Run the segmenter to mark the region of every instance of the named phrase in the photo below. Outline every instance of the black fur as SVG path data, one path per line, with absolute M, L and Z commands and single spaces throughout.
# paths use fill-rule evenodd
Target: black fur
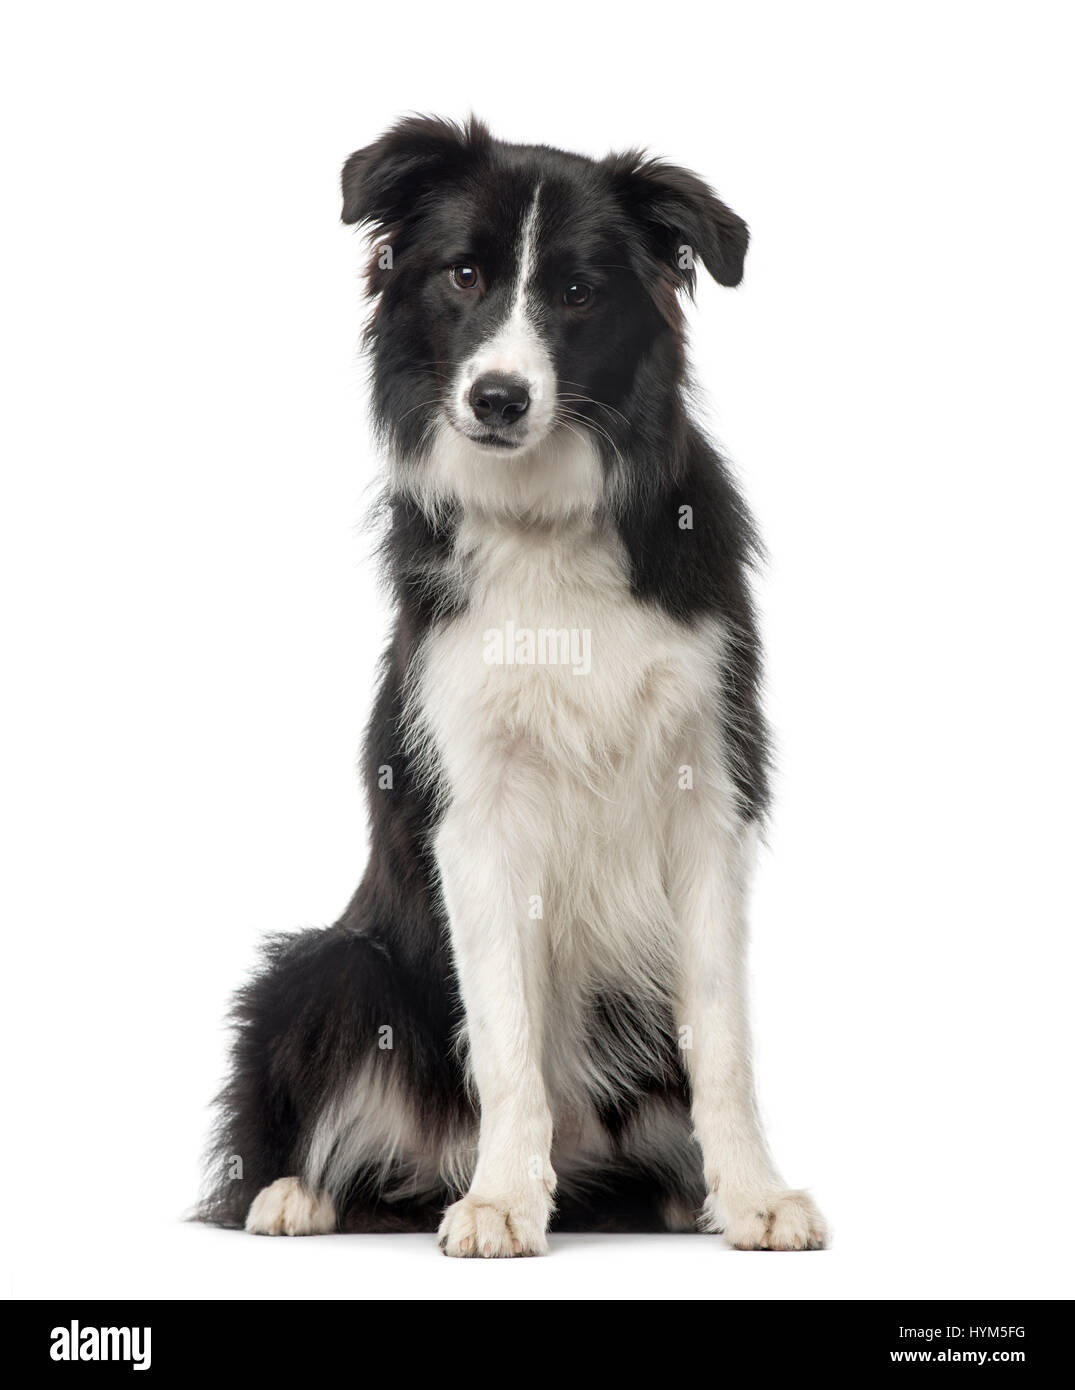
M 760 655 L 747 575 L 758 546 L 750 517 L 723 462 L 692 425 L 684 406 L 685 356 L 678 292 L 691 293 L 698 260 L 724 285 L 740 282 L 748 237 L 746 226 L 695 175 L 635 153 L 596 161 L 545 147 L 502 144 L 475 120 L 464 126 L 417 116 L 401 122 L 375 143 L 351 156 L 343 171 L 343 221 L 366 224 L 375 234 L 367 281 L 374 305 L 368 334 L 376 427 L 396 454 L 421 461 L 445 374 L 481 337 L 502 306 L 495 288 L 470 312 L 446 291 L 443 269 L 459 257 L 475 257 L 495 282 L 499 259 L 511 254 L 510 234 L 540 179 L 544 208 L 542 262 L 550 276 L 583 268 L 602 291 L 599 309 L 550 329 L 560 376 L 596 402 L 577 405 L 598 438 L 607 471 L 630 470 L 613 516 L 629 558 L 634 594 L 680 624 L 718 614 L 736 638 L 725 679 L 734 774 L 745 818 L 762 818 L 768 799 L 766 734 L 759 703 Z M 259 973 L 237 996 L 232 1074 L 223 1095 L 203 1219 L 238 1227 L 261 1186 L 300 1170 L 305 1142 L 319 1110 L 363 1061 L 395 1069 L 431 1140 L 474 1129 L 476 1119 L 454 1043 L 460 1012 L 429 836 L 438 814 L 432 791 L 413 771 L 405 744 L 403 689 L 417 644 L 426 630 L 467 601 L 450 576 L 457 520 L 449 508 L 435 523 L 414 503 L 396 497 L 388 504 L 383 559 L 398 613 L 363 754 L 371 829 L 370 859 L 362 884 L 336 926 L 269 941 Z M 668 1162 L 641 1168 L 629 1154 L 602 1173 L 576 1174 L 561 1166 L 555 1229 L 662 1229 L 668 1201 L 696 1209 L 705 1193 L 686 1122 L 687 1090 L 669 1018 L 659 1067 L 636 1077 L 620 1103 L 603 1098 L 598 1109 L 614 1153 L 638 1104 L 660 1103 L 683 1115 L 683 1151 Z M 338 1220 L 346 1230 L 433 1229 L 451 1194 L 446 1187 L 388 1201 L 372 1175 L 357 1172 Z M 592 1005 L 593 1052 L 620 1055 L 623 1032 L 643 1027 L 630 999 L 600 997 Z M 390 1019 L 396 1046 L 378 1054 L 378 1028 Z M 384 767 L 393 770 L 390 795 L 379 786 Z

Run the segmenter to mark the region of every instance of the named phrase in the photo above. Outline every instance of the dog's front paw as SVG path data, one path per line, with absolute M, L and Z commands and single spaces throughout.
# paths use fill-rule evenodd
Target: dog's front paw
M 539 1255 L 547 1252 L 546 1230 L 549 1214 L 549 1203 L 540 1201 L 497 1200 L 469 1193 L 446 1210 L 438 1232 L 439 1247 L 447 1256 L 489 1258 Z
M 828 1232 L 823 1218 L 810 1196 L 803 1191 L 781 1190 L 751 1196 L 719 1193 L 708 1196 L 703 1211 L 702 1224 L 705 1230 L 723 1233 L 730 1244 L 738 1249 L 798 1251 L 823 1249 L 828 1242 Z

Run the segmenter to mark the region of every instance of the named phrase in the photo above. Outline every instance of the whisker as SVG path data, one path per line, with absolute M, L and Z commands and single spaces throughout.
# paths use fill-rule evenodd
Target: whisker
M 411 414 L 421 409 L 426 408 L 440 406 L 444 404 L 443 398 L 436 398 L 432 400 L 420 402 L 403 413 L 396 423 L 400 423 Z
M 620 466 L 626 470 L 626 464 L 622 454 L 617 445 L 606 429 L 597 422 L 580 415 L 576 412 L 569 409 L 565 411 L 557 411 L 557 417 L 563 424 L 568 419 L 573 419 L 594 431 L 607 442 Z
M 580 399 L 604 409 L 617 416 L 630 428 L 630 421 L 618 410 L 605 402 L 597 400 L 586 393 L 574 399 Z M 561 378 L 565 385 L 576 387 L 581 392 L 585 393 L 585 387 L 583 383 L 575 382 L 565 378 Z

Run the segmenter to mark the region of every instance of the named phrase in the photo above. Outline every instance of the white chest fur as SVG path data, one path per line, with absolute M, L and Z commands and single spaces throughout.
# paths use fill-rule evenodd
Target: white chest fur
M 422 653 L 419 703 L 422 722 L 431 735 L 449 794 L 470 778 L 479 744 L 492 756 L 527 749 L 547 763 L 550 773 L 610 794 L 617 779 L 644 771 L 658 787 L 674 790 L 679 769 L 670 759 L 672 743 L 712 723 L 718 712 L 721 632 L 713 622 L 687 627 L 631 595 L 625 553 L 612 524 L 590 518 L 531 525 L 495 518 L 465 520 L 459 536 L 467 599 L 463 614 L 434 628 Z
M 721 630 L 714 621 L 684 625 L 631 595 L 626 554 L 613 525 L 590 516 L 538 525 L 480 515 L 464 521 L 458 538 L 468 604 L 462 614 L 435 627 L 424 643 L 415 695 L 416 712 L 447 802 L 461 797 L 509 819 L 517 815 L 544 829 L 553 860 L 543 866 L 541 890 L 577 907 L 593 895 L 595 878 L 605 883 L 603 898 L 614 892 L 618 859 L 626 897 L 644 869 L 659 881 L 666 815 L 676 799 L 694 793 L 731 808 L 734 799 L 719 748 Z

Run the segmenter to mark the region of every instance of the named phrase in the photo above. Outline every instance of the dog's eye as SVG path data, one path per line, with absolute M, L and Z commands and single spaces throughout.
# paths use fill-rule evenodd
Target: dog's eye
M 573 307 L 581 307 L 587 305 L 593 297 L 593 290 L 589 285 L 579 282 L 569 285 L 564 291 L 563 300 L 566 305 Z
M 452 284 L 457 288 L 463 290 L 473 289 L 478 285 L 479 277 L 477 269 L 468 265 L 459 265 L 451 267 L 449 273 Z

